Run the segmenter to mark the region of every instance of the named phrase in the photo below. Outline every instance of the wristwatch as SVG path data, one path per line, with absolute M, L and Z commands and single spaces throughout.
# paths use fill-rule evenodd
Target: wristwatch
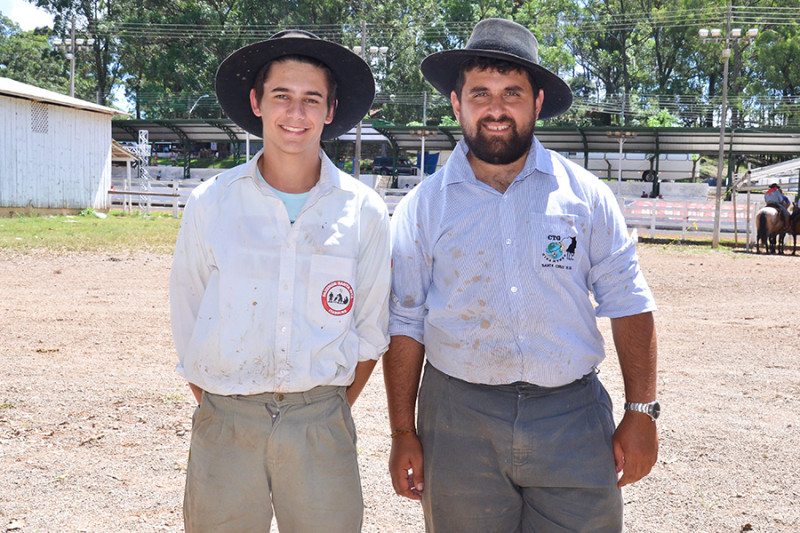
M 654 421 L 659 417 L 661 409 L 658 401 L 652 401 L 654 402 L 644 403 L 627 402 L 623 405 L 625 410 L 630 410 L 640 412 L 648 415 Z

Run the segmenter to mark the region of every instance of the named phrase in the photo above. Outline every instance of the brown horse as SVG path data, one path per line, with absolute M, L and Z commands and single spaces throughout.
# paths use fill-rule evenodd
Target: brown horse
M 777 246 L 777 252 L 783 254 L 783 240 L 785 235 L 784 220 L 783 216 L 777 208 L 768 205 L 758 210 L 756 214 L 756 218 L 757 238 L 756 242 L 757 248 L 757 253 L 760 253 L 760 244 L 764 243 L 765 253 L 776 253 Z
M 795 205 L 794 205 L 789 221 L 789 226 L 787 232 L 792 234 L 793 238 L 793 248 L 792 255 L 796 255 L 796 246 L 797 236 L 800 235 L 800 209 Z

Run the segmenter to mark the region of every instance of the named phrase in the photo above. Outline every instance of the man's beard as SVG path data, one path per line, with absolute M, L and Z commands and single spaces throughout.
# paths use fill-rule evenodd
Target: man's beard
M 505 165 L 515 162 L 528 152 L 532 144 L 535 121 L 531 121 L 522 131 L 518 131 L 516 122 L 506 114 L 496 119 L 491 117 L 483 119 L 476 124 L 475 129 L 462 127 L 462 131 L 465 142 L 472 153 L 480 160 L 490 164 L 499 165 Z M 509 135 L 502 137 L 498 135 L 486 135 L 482 126 L 484 122 L 499 122 L 508 124 L 510 128 Z

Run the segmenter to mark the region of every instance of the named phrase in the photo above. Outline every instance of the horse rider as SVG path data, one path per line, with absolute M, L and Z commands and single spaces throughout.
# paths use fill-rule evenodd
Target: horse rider
M 765 200 L 767 204 L 774 204 L 778 209 L 783 217 L 784 225 L 785 230 L 789 228 L 789 219 L 790 215 L 787 207 L 789 203 L 788 200 L 777 183 L 772 183 L 765 195 Z

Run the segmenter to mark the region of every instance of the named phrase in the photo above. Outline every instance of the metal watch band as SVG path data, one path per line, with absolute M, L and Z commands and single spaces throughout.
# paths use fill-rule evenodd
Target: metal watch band
M 654 422 L 660 414 L 660 404 L 656 401 L 652 402 L 646 403 L 627 402 L 623 405 L 625 410 L 630 410 L 640 412 L 648 415 Z

